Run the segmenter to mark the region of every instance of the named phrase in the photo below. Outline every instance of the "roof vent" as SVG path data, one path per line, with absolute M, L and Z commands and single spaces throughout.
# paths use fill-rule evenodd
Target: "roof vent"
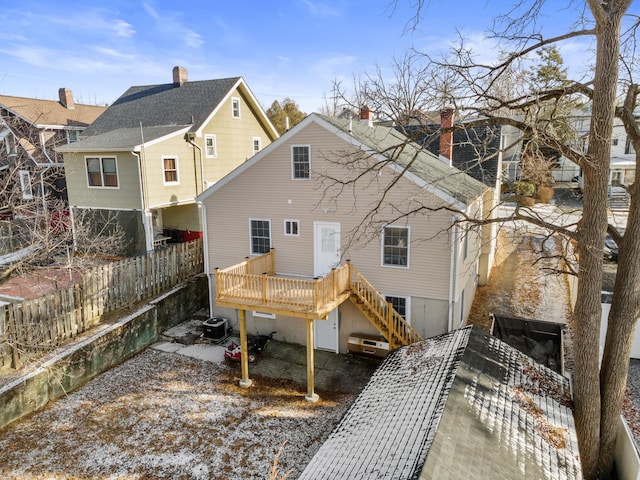
M 173 83 L 175 87 L 181 86 L 188 81 L 188 73 L 185 67 L 178 66 L 173 67 Z

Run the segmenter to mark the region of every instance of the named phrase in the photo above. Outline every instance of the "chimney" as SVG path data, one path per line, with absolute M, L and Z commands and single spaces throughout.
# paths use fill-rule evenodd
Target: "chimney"
M 59 88 L 59 101 L 65 108 L 70 109 L 74 109 L 75 107 L 72 91 L 67 88 Z
M 184 67 L 176 66 L 173 69 L 173 81 L 174 87 L 178 87 L 183 85 L 184 83 L 188 81 L 188 72 Z
M 441 127 L 439 150 L 440 156 L 445 157 L 451 164 L 453 145 L 453 130 L 446 132 L 442 131 L 442 130 L 453 127 L 454 123 L 454 108 L 445 108 L 440 112 L 441 122 L 440 129 Z
M 367 106 L 363 106 L 360 110 L 360 123 L 361 123 L 368 125 L 366 126 L 373 127 L 373 112 L 371 112 Z

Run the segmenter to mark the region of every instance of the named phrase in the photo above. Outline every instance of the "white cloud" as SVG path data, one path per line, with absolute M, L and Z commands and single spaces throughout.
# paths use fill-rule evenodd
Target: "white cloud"
M 304 4 L 307 8 L 310 13 L 315 16 L 330 17 L 338 17 L 342 15 L 339 10 L 331 6 L 321 3 L 313 2 L 309 0 L 302 0 L 302 4 Z

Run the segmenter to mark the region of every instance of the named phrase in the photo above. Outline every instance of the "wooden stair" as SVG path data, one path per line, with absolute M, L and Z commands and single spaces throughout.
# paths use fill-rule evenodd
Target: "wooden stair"
M 388 341 L 390 350 L 421 341 L 422 337 L 417 333 L 379 292 L 351 265 L 351 294 L 350 298 L 357 307 L 371 322 L 385 338 Z

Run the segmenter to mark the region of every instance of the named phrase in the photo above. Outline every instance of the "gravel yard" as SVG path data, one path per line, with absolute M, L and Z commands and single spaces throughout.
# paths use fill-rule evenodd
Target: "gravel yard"
M 45 409 L 0 431 L 0 479 L 208 479 L 212 478 L 239 479 L 269 478 L 269 470 L 280 447 L 286 442 L 279 464 L 281 472 L 291 471 L 290 479 L 296 478 L 353 400 L 355 396 L 322 392 L 318 404 L 304 401 L 304 388 L 293 383 L 253 376 L 254 386 L 248 390 L 238 387 L 239 369 L 177 354 L 148 350 L 95 379 L 79 390 L 53 403 Z

